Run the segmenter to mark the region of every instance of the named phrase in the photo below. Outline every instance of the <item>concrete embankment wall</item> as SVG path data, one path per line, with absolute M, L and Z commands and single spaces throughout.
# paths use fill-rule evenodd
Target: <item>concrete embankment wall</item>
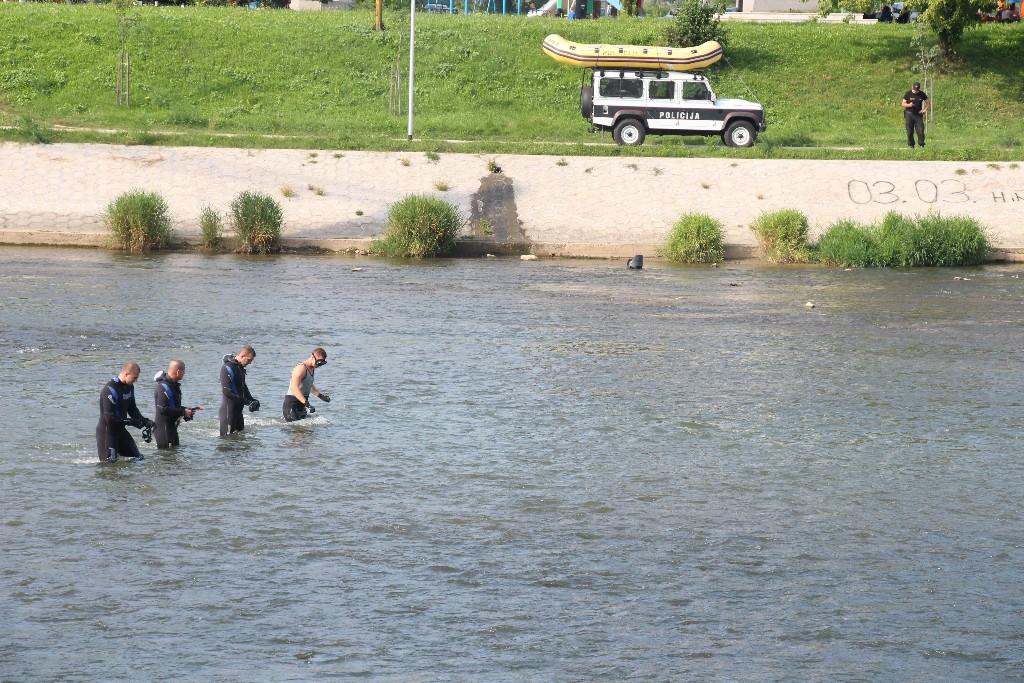
M 286 243 L 337 249 L 362 248 L 383 230 L 390 204 L 411 193 L 432 194 L 456 203 L 468 218 L 463 249 L 519 251 L 570 256 L 618 257 L 639 253 L 653 255 L 680 214 L 697 211 L 713 215 L 724 223 L 731 256 L 751 255 L 756 241 L 748 226 L 762 211 L 793 207 L 809 215 L 815 236 L 838 218 L 875 221 L 892 209 L 907 214 L 935 213 L 972 215 L 989 229 L 995 246 L 1012 259 L 1024 252 L 1024 169 L 1021 164 L 968 162 L 756 160 L 443 154 L 436 160 L 414 153 L 121 146 L 78 144 L 32 145 L 0 143 L 0 244 L 100 245 L 103 240 L 102 210 L 117 194 L 133 188 L 159 192 L 167 199 L 179 233 L 187 240 L 197 236 L 199 211 L 207 204 L 225 213 L 232 198 L 242 190 L 259 190 L 275 196 L 284 207 Z M 502 169 L 498 174 L 488 171 L 491 159 Z M 296 193 L 290 200 L 281 194 L 286 186 Z

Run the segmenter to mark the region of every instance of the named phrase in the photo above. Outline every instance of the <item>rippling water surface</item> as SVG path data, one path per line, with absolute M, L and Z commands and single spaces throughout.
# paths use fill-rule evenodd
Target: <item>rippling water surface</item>
M 243 258 L 184 255 L 132 258 L 91 251 L 0 249 L 0 496 L 0 679 L 93 680 L 678 681 L 1022 680 L 1024 674 L 1022 374 L 1023 270 L 1009 267 L 913 272 L 651 266 L 639 273 L 608 262 L 467 260 L 407 264 L 336 257 Z M 246 342 L 257 348 L 249 385 L 265 407 L 240 436 L 218 439 L 215 409 L 181 428 L 183 447 L 171 454 L 144 445 L 145 461 L 99 467 L 93 437 L 100 386 L 128 359 L 143 365 L 142 412 L 152 416 L 152 375 L 173 356 L 186 360 L 185 402 L 217 407 L 219 358 Z M 317 384 L 335 397 L 307 422 L 286 425 L 279 415 L 289 370 L 319 344 L 330 352 Z

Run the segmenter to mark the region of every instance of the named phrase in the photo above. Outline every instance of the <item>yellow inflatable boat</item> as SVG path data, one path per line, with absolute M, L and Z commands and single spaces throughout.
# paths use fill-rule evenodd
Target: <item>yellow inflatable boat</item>
M 704 69 L 719 61 L 724 53 L 722 47 L 717 41 L 708 41 L 698 46 L 681 48 L 625 45 L 591 44 L 581 44 L 569 41 L 556 34 L 551 34 L 544 39 L 542 49 L 545 54 L 556 61 L 572 66 L 591 68 L 631 68 L 657 70 L 686 71 Z

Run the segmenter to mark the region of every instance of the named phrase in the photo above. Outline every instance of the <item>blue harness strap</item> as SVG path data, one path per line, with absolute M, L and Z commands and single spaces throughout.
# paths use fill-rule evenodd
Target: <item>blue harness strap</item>
M 174 398 L 173 391 L 169 383 L 165 382 L 160 384 L 167 399 L 168 403 L 167 407 L 171 409 L 177 409 L 178 407 Z
M 108 386 L 109 391 L 113 398 L 112 402 L 114 406 L 114 410 L 117 417 L 123 419 L 123 413 L 121 409 L 121 394 L 112 386 Z M 117 378 L 112 379 L 116 382 Z
M 235 394 L 241 396 L 241 393 L 238 386 L 236 373 L 234 368 L 231 367 L 231 365 L 226 363 L 225 367 L 228 372 L 233 391 Z

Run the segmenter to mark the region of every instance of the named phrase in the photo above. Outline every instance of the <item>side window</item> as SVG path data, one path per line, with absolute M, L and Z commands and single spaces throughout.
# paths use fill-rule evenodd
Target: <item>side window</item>
M 641 98 L 643 93 L 643 82 L 638 79 L 601 78 L 599 86 L 599 93 L 601 97 L 620 98 Z
M 705 84 L 700 82 L 685 82 L 683 85 L 683 99 L 690 100 L 710 100 L 710 94 Z
M 656 100 L 670 100 L 674 99 L 675 83 L 670 81 L 651 81 L 649 85 L 649 99 Z

